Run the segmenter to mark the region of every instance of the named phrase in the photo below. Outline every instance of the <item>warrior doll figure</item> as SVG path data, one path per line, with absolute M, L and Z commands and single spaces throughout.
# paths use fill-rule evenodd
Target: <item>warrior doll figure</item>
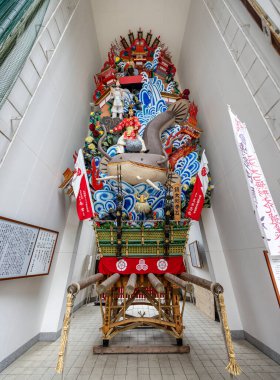
M 138 117 L 134 116 L 134 112 L 131 106 L 128 111 L 128 118 L 126 118 L 113 129 L 112 132 L 120 132 L 124 129 L 126 130 L 118 140 L 117 145 L 117 153 L 124 153 L 124 147 L 126 147 L 126 151 L 131 152 L 146 152 L 146 147 L 144 141 L 138 133 L 138 131 L 141 126 L 140 122 Z
M 122 119 L 123 117 L 123 98 L 124 94 L 122 88 L 121 90 L 119 81 L 116 81 L 116 86 L 115 88 L 111 87 L 111 92 L 113 99 L 114 99 L 112 108 L 111 110 L 112 114 L 112 118 L 120 117 L 118 118 Z

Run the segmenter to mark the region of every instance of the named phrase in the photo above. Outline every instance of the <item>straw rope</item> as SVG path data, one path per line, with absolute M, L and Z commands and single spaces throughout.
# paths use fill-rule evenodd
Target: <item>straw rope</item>
M 240 375 L 242 371 L 236 360 L 234 349 L 232 341 L 230 329 L 229 328 L 227 316 L 226 309 L 224 301 L 224 297 L 222 293 L 218 293 L 220 294 L 215 294 L 215 296 L 217 300 L 219 312 L 222 324 L 222 328 L 225 340 L 229 361 L 228 365 L 227 365 L 226 369 L 232 376 L 236 376 Z
M 63 324 L 61 335 L 60 350 L 59 350 L 57 366 L 56 367 L 56 372 L 60 374 L 63 373 L 65 352 L 67 347 L 70 324 L 71 316 L 74 303 L 75 295 L 69 292 L 67 294 L 66 309 Z

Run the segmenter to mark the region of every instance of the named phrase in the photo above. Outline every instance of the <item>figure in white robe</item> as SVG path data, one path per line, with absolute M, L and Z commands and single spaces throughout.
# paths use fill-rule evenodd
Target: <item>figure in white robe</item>
M 113 99 L 114 99 L 112 109 L 111 107 L 112 118 L 120 117 L 118 118 L 122 119 L 123 117 L 123 105 L 124 93 L 122 89 L 121 90 L 119 81 L 116 82 L 116 86 L 115 88 L 111 87 L 111 92 Z

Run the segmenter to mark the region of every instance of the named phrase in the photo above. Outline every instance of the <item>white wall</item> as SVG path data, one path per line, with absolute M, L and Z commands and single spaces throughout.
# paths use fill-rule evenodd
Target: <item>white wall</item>
M 80 239 L 79 244 L 75 257 L 75 262 L 73 266 L 73 270 L 71 274 L 71 282 L 76 282 L 83 278 L 87 277 L 90 275 L 94 274 L 97 249 L 96 244 L 96 238 L 92 223 L 91 221 L 83 221 Z M 84 300 L 87 294 L 87 288 L 78 294 L 75 301 L 77 305 Z M 91 266 L 89 266 L 88 255 L 92 256 Z
M 270 73 L 279 86 L 280 81 L 280 72 L 279 68 L 280 62 L 280 57 L 276 50 L 272 47 L 266 36 L 254 20 L 241 1 L 233 1 L 227 0 L 228 5 L 235 16 L 241 25 L 244 25 L 243 29 L 244 33 L 248 36 L 254 47 L 261 57 L 265 64 L 269 69 Z M 261 5 L 269 2 L 266 0 L 258 0 Z M 268 4 L 269 9 L 271 5 Z M 279 18 L 280 21 L 280 15 Z
M 142 0 L 141 2 L 134 0 L 124 0 L 120 1 L 110 0 L 105 1 L 101 0 L 91 0 L 98 41 L 101 55 L 103 61 L 107 60 L 107 55 L 111 44 L 116 38 L 119 42 L 119 36 L 127 37 L 128 31 L 132 30 L 135 36 L 140 26 L 145 34 L 151 29 L 154 37 L 161 35 L 161 41 L 168 46 L 173 58 L 173 63 L 177 64 L 180 52 L 189 6 L 192 0 Z
M 62 180 L 62 173 L 68 167 L 72 167 L 72 153 L 83 144 L 83 139 L 86 134 L 90 108 L 89 104 L 93 88 L 92 77 L 100 68 L 100 62 L 95 31 L 89 1 L 82 0 L 57 50 L 54 55 L 35 96 L 19 128 L 20 128 L 0 170 L 0 215 L 59 231 L 59 238 L 50 275 L 45 277 L 29 278 L 1 282 L 0 291 L 1 312 L 0 317 L 0 341 L 6 343 L 0 345 L 0 361 L 13 352 L 40 332 L 47 301 L 52 282 L 57 280 L 57 276 L 68 276 L 68 273 L 60 273 L 56 269 L 58 257 L 64 253 L 59 251 L 69 207 L 69 201 L 62 191 L 57 189 Z
M 43 23 L 44 26 L 48 21 L 54 11 L 59 3 L 60 0 L 50 0 L 48 8 L 47 8 Z
M 240 313 L 241 320 L 244 330 L 272 349 L 279 353 L 280 349 L 279 309 L 262 251 L 264 247 L 250 201 L 243 171 L 235 144 L 226 104 L 231 104 L 232 109 L 247 126 L 275 202 L 278 208 L 280 202 L 279 179 L 279 170 L 274 170 L 280 166 L 280 157 L 279 152 L 242 79 L 233 61 L 201 0 L 192 1 L 179 64 L 179 75 L 182 86 L 190 88 L 192 97 L 198 105 L 199 111 L 199 125 L 204 130 L 202 141 L 206 151 L 215 188 L 212 199 L 213 210 L 235 295 Z M 213 266 L 215 272 L 215 262 Z
M 207 240 L 208 251 L 210 258 L 213 273 L 212 276 L 212 280 L 219 283 L 223 285 L 228 317 L 229 325 L 232 330 L 238 331 L 243 330 L 243 327 L 240 316 L 240 313 L 237 301 L 234 291 L 232 282 L 229 273 L 229 269 L 226 260 L 218 230 L 216 220 L 212 208 L 207 209 L 203 209 L 202 216 L 202 220 L 205 236 L 206 242 Z

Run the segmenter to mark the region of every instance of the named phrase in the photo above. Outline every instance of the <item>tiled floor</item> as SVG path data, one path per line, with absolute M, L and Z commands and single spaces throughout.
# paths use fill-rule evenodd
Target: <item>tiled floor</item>
M 149 355 L 145 354 L 139 355 L 92 355 L 92 346 L 101 344 L 101 334 L 99 330 L 101 319 L 99 306 L 90 305 L 83 307 L 75 313 L 72 321 L 64 379 L 69 380 L 158 380 L 198 380 L 196 379 L 207 380 L 231 379 L 225 369 L 227 363 L 224 345 L 219 323 L 211 321 L 200 312 L 191 304 L 187 304 L 185 312 L 185 337 L 184 342 L 191 345 L 191 354 Z M 0 380 L 45 379 L 62 379 L 60 375 L 55 374 L 55 368 L 59 344 L 59 340 L 53 343 L 39 342 L 0 374 Z M 238 379 L 280 379 L 280 366 L 245 341 L 236 341 L 235 346 L 236 354 L 244 373 Z M 150 329 L 140 329 L 126 332 L 114 338 L 111 344 L 174 344 L 176 340 L 159 331 Z

